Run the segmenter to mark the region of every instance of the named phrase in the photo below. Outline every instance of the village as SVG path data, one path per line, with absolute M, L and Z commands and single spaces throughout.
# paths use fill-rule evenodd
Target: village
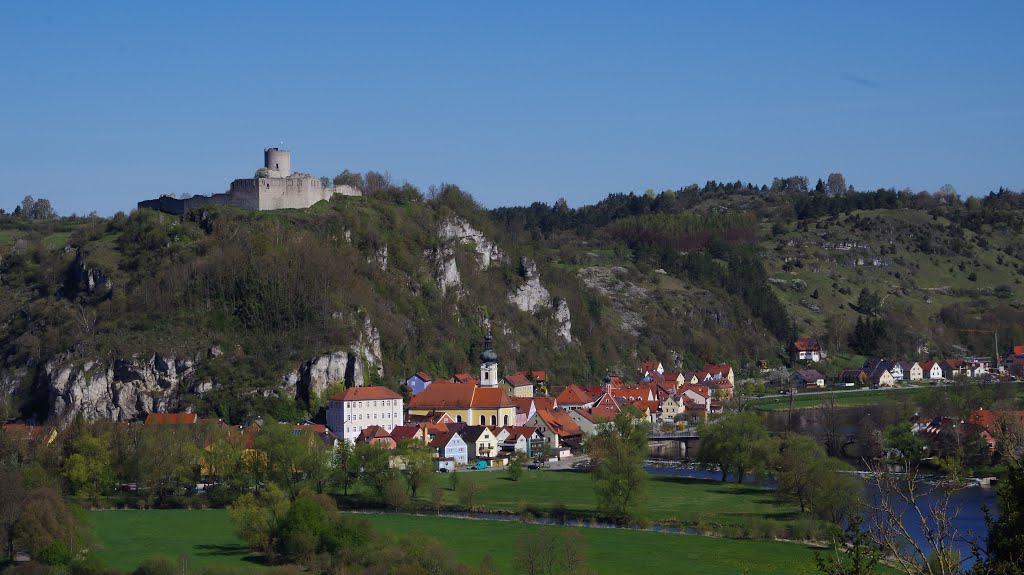
M 393 450 L 409 439 L 430 447 L 436 471 L 444 473 L 464 469 L 484 469 L 506 466 L 516 453 L 533 462 L 530 466 L 569 461 L 583 453 L 584 441 L 624 412 L 650 424 L 654 434 L 694 433 L 701 422 L 735 408 L 736 373 L 730 364 L 705 364 L 698 370 L 668 371 L 660 360 L 643 361 L 631 377 L 608 374 L 599 385 L 565 384 L 556 395 L 547 392 L 555 386 L 540 369 L 500 375 L 492 335 L 486 336 L 478 374 L 456 373 L 448 378 L 435 378 L 421 371 L 407 378 L 398 391 L 384 386 L 349 387 L 327 399 L 326 422 L 276 422 L 289 427 L 292 434 L 316 437 L 332 452 L 342 443 L 372 445 Z M 1016 381 L 1024 369 L 1024 346 L 1014 346 L 995 369 L 990 358 L 967 358 L 920 361 L 894 361 L 871 357 L 862 366 L 842 369 L 834 379 L 813 368 L 795 369 L 777 388 L 779 394 L 788 395 L 855 388 L 891 389 L 901 385 L 941 385 L 959 381 Z M 914 433 L 933 439 L 944 429 L 957 428 L 963 436 L 978 430 L 994 451 L 998 424 L 1007 418 L 1024 423 L 1024 412 L 1006 412 L 977 408 L 962 422 L 941 413 L 933 417 L 915 415 L 911 422 Z M 220 419 L 201 418 L 195 413 L 150 413 L 141 424 L 146 426 L 215 425 L 248 450 L 254 450 L 256 436 L 271 422 L 259 417 L 243 426 L 231 426 Z M 7 436 L 45 445 L 56 440 L 58 428 L 9 420 L 2 425 Z M 801 338 L 793 343 L 794 356 L 798 363 L 817 364 L 828 356 L 816 338 Z

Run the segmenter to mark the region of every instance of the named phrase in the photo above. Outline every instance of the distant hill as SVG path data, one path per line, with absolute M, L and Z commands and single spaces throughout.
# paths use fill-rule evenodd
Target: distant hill
M 0 387 L 5 415 L 46 418 L 65 424 L 77 416 L 133 419 L 150 410 L 191 408 L 238 422 L 255 415 L 293 419 L 317 415 L 325 394 L 345 383 L 379 383 L 396 387 L 416 370 L 438 377 L 475 370 L 486 328 L 493 330 L 500 370 L 545 369 L 553 386 L 596 382 L 609 371 L 631 376 L 640 360 L 658 357 L 671 368 L 698 367 L 706 361 L 731 361 L 744 378 L 760 358 L 779 365 L 789 362 L 788 345 L 797 336 L 818 336 L 829 350 L 916 358 L 961 353 L 994 354 L 991 330 L 998 331 L 1001 345 L 1024 341 L 1021 283 L 1024 198 L 1007 190 L 962 202 L 956 195 L 808 190 L 805 182 L 789 178 L 764 186 L 714 183 L 655 194 L 611 196 L 594 205 L 571 210 L 562 202 L 485 211 L 456 186 L 446 186 L 424 198 L 412 186 L 377 186 L 362 197 L 340 197 L 307 209 L 256 213 L 221 207 L 195 210 L 180 217 L 143 210 L 108 218 L 27 219 L 0 215 Z

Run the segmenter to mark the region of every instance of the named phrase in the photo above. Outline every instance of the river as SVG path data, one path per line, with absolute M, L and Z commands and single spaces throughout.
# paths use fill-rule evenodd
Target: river
M 995 514 L 997 504 L 995 488 L 972 486 L 957 491 L 951 496 L 950 509 L 959 509 L 959 513 L 952 523 L 956 529 L 966 537 L 973 537 L 983 545 L 987 534 L 987 527 L 984 519 L 983 506 L 987 506 Z M 718 481 L 722 473 L 698 468 L 688 464 L 666 464 L 660 463 L 646 466 L 647 471 L 654 475 L 668 475 L 697 478 Z M 918 544 L 927 547 L 918 521 L 912 511 L 908 509 L 904 515 L 905 521 Z M 971 565 L 971 549 L 967 540 L 957 541 L 956 548 Z M 866 482 L 866 495 L 869 501 L 876 501 L 879 496 L 879 490 L 873 483 Z M 926 506 L 936 503 L 939 497 L 926 495 L 921 497 L 921 505 Z M 745 483 L 772 488 L 771 482 L 761 482 L 754 478 L 747 477 Z M 728 479 L 733 482 L 734 477 L 730 475 Z

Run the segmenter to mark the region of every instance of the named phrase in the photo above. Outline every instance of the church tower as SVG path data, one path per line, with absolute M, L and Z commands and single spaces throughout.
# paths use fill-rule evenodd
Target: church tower
M 480 387 L 497 387 L 499 382 L 498 379 L 497 356 L 492 347 L 493 338 L 489 330 L 484 340 L 484 350 L 480 356 L 481 363 L 480 368 Z

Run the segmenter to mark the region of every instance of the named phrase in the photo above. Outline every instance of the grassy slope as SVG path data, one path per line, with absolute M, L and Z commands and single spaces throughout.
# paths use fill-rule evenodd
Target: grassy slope
M 691 525 L 699 520 L 706 524 L 736 525 L 753 518 L 783 521 L 796 519 L 797 507 L 776 502 L 770 491 L 754 487 L 688 478 L 651 475 L 647 491 L 646 515 L 653 521 L 676 521 Z M 481 489 L 473 506 L 479 508 L 515 512 L 523 511 L 528 506 L 537 511 L 550 511 L 559 505 L 570 511 L 588 514 L 597 510 L 590 474 L 581 473 L 526 470 L 518 482 L 510 481 L 503 471 L 479 471 L 461 472 L 464 479 L 471 478 L 479 482 Z M 446 489 L 445 502 L 452 505 L 457 503 L 455 492 L 450 490 L 450 476 L 443 474 L 434 474 L 434 484 Z M 428 497 L 433 485 L 421 490 L 422 497 Z
M 677 573 L 684 564 L 687 572 L 710 574 L 742 573 L 745 569 L 763 574 L 815 573 L 811 550 L 803 545 L 777 542 L 719 539 L 705 537 L 640 531 L 589 528 L 581 530 L 587 545 L 588 563 L 599 573 Z M 219 566 L 259 569 L 233 534 L 226 512 L 219 510 L 204 511 L 170 510 L 166 511 L 99 511 L 88 514 L 104 547 L 100 553 L 110 566 L 121 569 L 132 569 L 147 557 L 157 554 L 172 556 L 190 555 L 195 566 Z M 503 573 L 514 575 L 513 561 L 516 539 L 524 529 L 537 529 L 553 533 L 565 527 L 528 525 L 507 522 L 467 520 L 403 515 L 367 515 L 372 523 L 380 529 L 404 535 L 429 534 L 446 542 L 462 561 L 473 566 L 489 553 Z
M 849 304 L 855 304 L 862 287 L 888 295 L 885 303 L 909 311 L 906 315 L 915 327 L 924 328 L 924 320 L 933 316 L 944 306 L 965 301 L 964 297 L 941 294 L 935 288 L 976 289 L 1006 285 L 1019 292 L 1020 274 L 1015 268 L 1019 261 L 1003 253 L 1003 264 L 998 263 L 998 247 L 1014 239 L 993 233 L 989 237 L 992 247 L 988 249 L 975 248 L 973 258 L 923 254 L 899 235 L 879 234 L 860 229 L 841 217 L 837 220 L 822 218 L 817 222 L 829 225 L 828 229 L 818 229 L 812 220 L 806 231 L 791 230 L 777 238 L 765 234 L 761 245 L 770 277 L 788 281 L 800 279 L 808 285 L 802 292 L 793 291 L 785 284 L 773 284 L 774 289 L 794 316 L 802 333 L 823 333 L 825 318 L 833 313 L 847 316 L 851 327 L 857 316 Z M 872 210 L 853 212 L 861 217 L 882 219 L 895 225 L 932 225 L 940 238 L 950 223 L 945 219 L 931 220 L 924 212 L 908 210 Z M 831 241 L 849 240 L 868 245 L 868 249 L 847 251 L 821 248 L 824 233 Z M 894 262 L 888 267 L 851 266 L 848 261 L 856 256 L 877 257 Z M 798 259 L 804 264 L 787 272 L 782 269 L 785 257 Z M 970 299 L 992 305 L 1000 301 L 995 296 L 979 295 Z M 800 304 L 801 300 L 819 305 L 822 311 L 817 314 Z M 979 340 L 978 345 L 987 344 L 976 353 L 992 353 L 988 340 Z M 896 248 L 895 253 L 879 254 L 883 246 Z M 975 233 L 964 231 L 969 243 L 974 246 Z M 850 294 L 841 294 L 833 285 L 849 288 Z M 967 276 L 973 271 L 977 274 L 977 281 L 970 281 Z M 810 296 L 816 289 L 820 293 L 817 301 Z M 965 270 L 958 269 L 962 262 Z

